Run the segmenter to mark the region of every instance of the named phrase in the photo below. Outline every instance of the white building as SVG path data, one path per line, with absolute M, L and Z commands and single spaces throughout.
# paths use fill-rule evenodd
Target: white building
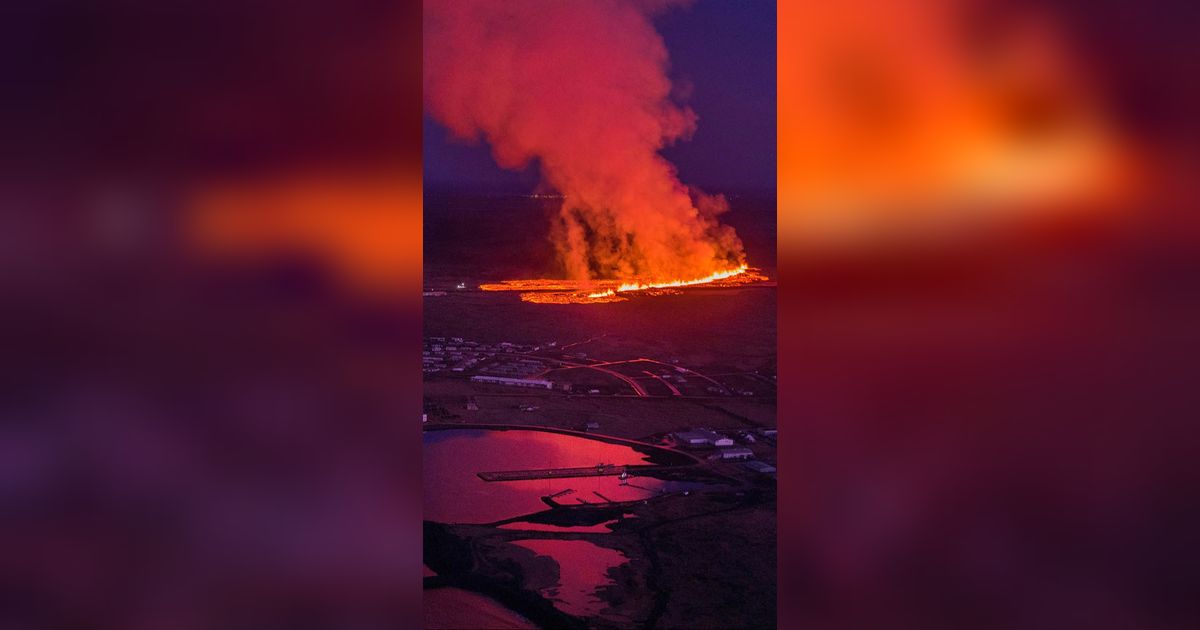
M 477 375 L 470 378 L 474 382 L 522 387 L 549 389 L 553 389 L 553 384 L 550 380 L 536 379 L 524 379 L 494 376 L 481 375 Z
M 700 429 L 698 430 L 685 431 L 673 433 L 675 438 L 679 444 L 690 447 L 713 446 L 721 447 L 734 445 L 734 440 L 710 430 Z

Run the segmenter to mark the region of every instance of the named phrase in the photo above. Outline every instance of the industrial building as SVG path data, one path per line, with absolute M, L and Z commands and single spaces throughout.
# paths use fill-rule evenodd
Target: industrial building
M 753 451 L 749 448 L 738 446 L 720 448 L 718 451 L 721 459 L 749 459 L 754 457 Z
M 687 446 L 704 446 L 711 443 L 710 439 L 706 432 L 698 431 L 683 431 L 674 433 L 673 436 L 680 445 Z
M 722 447 L 727 446 L 731 446 L 735 443 L 732 439 L 710 430 L 699 429 L 695 430 L 677 432 L 673 434 L 678 443 L 684 446 L 694 447 L 713 446 Z
M 776 472 L 777 468 L 765 462 L 759 461 L 747 461 L 742 464 L 743 467 L 752 471 L 762 474 L 771 474 Z
M 526 379 L 481 375 L 477 375 L 470 378 L 474 382 L 512 386 L 548 389 L 553 389 L 553 382 L 541 379 Z

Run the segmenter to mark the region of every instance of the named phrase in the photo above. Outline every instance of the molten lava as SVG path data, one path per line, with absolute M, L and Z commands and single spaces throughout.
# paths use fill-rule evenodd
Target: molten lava
M 519 280 L 506 280 L 496 283 L 486 283 L 478 286 L 483 291 L 568 291 L 579 289 L 580 283 L 568 280 L 550 279 L 523 279 Z
M 675 280 L 658 283 L 625 283 L 616 288 L 601 292 L 589 294 L 588 298 L 598 298 L 611 296 L 617 293 L 650 289 L 671 288 L 713 283 L 717 281 L 734 277 L 746 273 L 750 268 L 744 264 L 737 268 L 723 271 L 719 271 L 699 279 L 687 280 Z
M 587 304 L 620 302 L 628 299 L 620 294 L 635 293 L 654 296 L 677 294 L 679 288 L 702 285 L 710 287 L 729 287 L 746 285 L 764 281 L 769 279 L 758 270 L 743 264 L 736 268 L 716 272 L 701 278 L 660 281 L 645 281 L 623 282 L 615 280 L 595 280 L 585 283 L 554 279 L 537 279 L 507 280 L 496 283 L 480 284 L 479 289 L 486 291 L 520 291 L 520 300 L 532 303 L 555 304 Z
M 520 299 L 525 302 L 544 304 L 568 304 L 591 303 L 605 303 L 625 301 L 627 299 L 611 293 L 603 294 L 594 297 L 578 292 L 524 292 L 520 294 Z

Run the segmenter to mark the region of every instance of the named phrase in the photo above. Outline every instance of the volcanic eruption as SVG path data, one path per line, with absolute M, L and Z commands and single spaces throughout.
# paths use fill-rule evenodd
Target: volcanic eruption
M 660 154 L 661 149 L 691 136 L 698 120 L 694 111 L 673 101 L 666 46 L 652 24 L 653 14 L 675 2 L 608 0 L 581 3 L 540 0 L 435 0 L 425 3 L 425 95 L 428 113 L 459 139 L 487 141 L 499 166 L 520 170 L 536 163 L 545 185 L 563 195 L 549 231 L 564 281 L 520 281 L 482 286 L 495 291 L 553 287 L 580 298 L 542 301 L 597 301 L 637 288 L 682 286 L 738 276 L 748 270 L 741 241 L 730 226 L 722 225 L 717 217 L 729 208 L 724 196 L 710 195 L 681 183 L 675 167 Z

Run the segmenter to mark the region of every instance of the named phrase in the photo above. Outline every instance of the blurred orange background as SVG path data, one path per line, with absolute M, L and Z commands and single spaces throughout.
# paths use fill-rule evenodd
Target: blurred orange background
M 1197 97 L 1193 7 L 1186 2 L 916 0 L 849 0 L 835 3 L 779 2 L 778 213 L 780 240 L 780 422 L 788 439 L 781 442 L 780 555 L 780 625 L 799 628 L 944 627 L 1190 627 L 1200 621 L 1200 611 L 1187 593 L 1200 579 L 1200 557 L 1190 540 L 1200 521 L 1191 499 L 1199 487 L 1194 356 L 1200 349 L 1200 247 L 1196 179 Z
M 933 245 L 942 239 L 977 236 L 982 231 L 1009 230 L 1078 213 L 1104 213 L 1135 185 L 1140 147 L 1116 126 L 1097 87 L 1099 69 L 1071 44 L 1069 34 L 1050 11 L 969 0 L 928 0 L 900 3 L 883 0 L 855 0 L 833 3 L 780 3 L 778 169 L 781 237 L 787 248 L 814 249 L 912 244 Z

